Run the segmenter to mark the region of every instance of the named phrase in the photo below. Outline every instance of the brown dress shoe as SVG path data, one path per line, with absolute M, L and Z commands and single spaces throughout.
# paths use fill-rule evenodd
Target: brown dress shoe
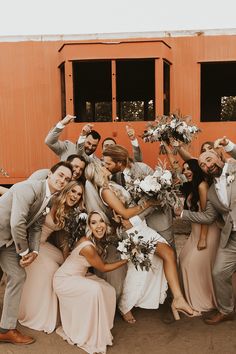
M 228 313 L 230 314 L 225 314 L 218 312 L 209 318 L 205 318 L 204 321 L 207 324 L 212 325 L 216 325 L 224 321 L 232 321 L 234 318 L 234 312 Z
M 29 336 L 24 335 L 20 333 L 17 329 L 12 329 L 10 330 L 9 330 L 5 333 L 0 333 L 0 342 L 7 342 L 18 345 L 26 345 L 31 344 L 35 342 L 35 339 Z

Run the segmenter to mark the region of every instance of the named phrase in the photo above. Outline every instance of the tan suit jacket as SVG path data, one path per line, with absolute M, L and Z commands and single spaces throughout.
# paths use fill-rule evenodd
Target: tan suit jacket
M 221 231 L 221 237 L 220 244 L 222 248 L 226 247 L 230 234 L 232 230 L 233 224 L 236 225 L 236 162 L 229 162 L 228 169 L 226 174 L 233 176 L 234 180 L 227 184 L 227 192 L 229 203 L 228 207 L 223 204 L 220 200 L 217 193 L 214 182 L 209 189 L 207 197 L 207 203 L 205 211 L 199 212 L 193 212 L 186 210 L 183 211 L 182 219 L 187 220 L 198 223 L 205 224 L 212 224 L 218 217 L 222 217 L 223 221 L 223 227 Z
M 37 216 L 37 220 L 29 227 L 28 226 L 29 222 L 34 218 L 41 207 L 46 194 L 46 181 L 27 180 L 23 182 L 17 183 L 8 190 L 0 199 L 0 247 L 5 245 L 8 246 L 14 242 L 16 247 L 16 253 L 22 253 L 28 249 L 38 251 L 42 226 L 40 218 L 43 216 L 43 212 Z

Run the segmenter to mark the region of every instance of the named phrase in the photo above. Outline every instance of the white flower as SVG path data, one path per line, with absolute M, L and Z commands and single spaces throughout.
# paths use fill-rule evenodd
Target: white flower
M 184 127 L 180 125 L 176 128 L 176 131 L 179 133 L 183 133 L 184 131 Z
M 85 213 L 80 213 L 79 215 L 79 219 L 86 220 L 87 218 L 87 214 Z
M 127 259 L 129 259 L 129 255 L 124 254 L 120 254 L 122 255 L 120 256 L 122 260 Z
M 228 184 L 232 183 L 235 179 L 235 176 L 231 174 L 227 176 L 226 180 L 227 184 Z
M 135 244 L 139 244 L 139 241 L 138 234 L 135 234 L 132 238 L 132 239 Z
M 43 215 L 47 215 L 50 211 L 50 208 L 48 207 L 46 207 L 43 213 Z
M 171 182 L 172 178 L 172 175 L 170 171 L 169 170 L 165 170 L 162 172 L 164 172 L 162 176 L 159 178 L 166 181 L 167 182 Z
M 126 248 L 124 243 L 122 242 L 124 241 L 118 243 L 117 251 L 118 249 L 121 253 L 126 252 L 127 252 L 127 248 Z
M 163 172 L 162 168 L 158 166 L 155 171 L 154 170 L 153 177 L 155 177 L 157 178 L 161 177 L 161 176 Z
M 155 192 L 159 191 L 161 187 L 161 186 L 153 176 L 146 176 L 144 180 L 140 182 L 140 183 L 139 187 L 145 192 L 151 192 L 149 191 Z

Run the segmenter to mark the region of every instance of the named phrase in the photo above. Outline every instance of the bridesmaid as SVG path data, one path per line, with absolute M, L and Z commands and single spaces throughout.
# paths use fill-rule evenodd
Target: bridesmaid
M 187 300 L 192 307 L 200 312 L 206 312 L 215 308 L 216 308 L 216 301 L 213 284 L 212 275 L 212 270 L 219 245 L 220 230 L 215 223 L 209 226 L 192 223 L 192 231 L 180 254 L 179 260 L 185 294 Z M 194 170 L 194 160 L 189 163 L 184 163 L 183 168 L 183 173 L 188 181 L 183 186 L 183 190 L 185 198 L 185 208 L 189 209 L 193 211 L 204 210 L 206 205 L 207 193 L 209 187 L 207 183 L 204 179 L 203 173 L 196 168 Z
M 62 251 L 47 241 L 49 237 L 53 232 L 64 228 L 67 218 L 71 209 L 83 204 L 83 187 L 81 183 L 74 181 L 68 184 L 52 201 L 52 207 L 50 211 L 46 216 L 41 235 L 40 251 L 38 257 L 30 266 L 25 268 L 27 276 L 23 289 L 19 311 L 18 319 L 21 324 L 32 329 L 43 331 L 50 333 L 55 330 L 58 310 L 58 301 L 56 295 L 53 290 L 52 284 L 54 273 L 64 261 Z
M 122 260 L 112 263 L 103 263 L 100 255 L 103 251 L 105 245 L 110 234 L 110 228 L 106 216 L 102 212 L 94 211 L 88 215 L 88 231 L 87 236 L 80 239 L 72 252 L 61 267 L 56 272 L 54 278 L 54 289 L 59 299 L 60 311 L 62 326 L 55 331 L 70 344 L 75 344 L 82 349 L 91 354 L 96 353 L 105 353 L 107 345 L 112 345 L 112 336 L 110 331 L 113 325 L 116 303 L 115 289 L 104 280 L 94 275 L 87 273 L 89 267 L 91 266 L 103 272 L 108 272 L 118 268 L 127 263 L 127 260 Z

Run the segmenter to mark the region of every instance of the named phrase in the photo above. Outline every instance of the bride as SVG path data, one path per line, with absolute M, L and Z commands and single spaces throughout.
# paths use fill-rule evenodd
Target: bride
M 128 264 L 128 272 L 124 284 L 123 293 L 120 300 L 119 305 L 124 320 L 130 323 L 134 323 L 135 319 L 132 314 L 131 310 L 135 306 L 147 308 L 158 308 L 159 304 L 165 301 L 165 291 L 167 290 L 166 279 L 168 283 L 173 295 L 172 309 L 175 320 L 180 318 L 178 312 L 182 312 L 189 316 L 193 316 L 195 313 L 185 300 L 182 293 L 179 282 L 177 268 L 176 259 L 174 251 L 160 235 L 152 229 L 147 226 L 145 220 L 138 219 L 134 217 L 149 209 L 152 206 L 157 202 L 151 199 L 142 202 L 140 205 L 130 206 L 131 202 L 130 194 L 121 186 L 109 180 L 110 172 L 104 167 L 96 163 L 91 163 L 86 167 L 85 174 L 86 179 L 91 182 L 96 189 L 108 211 L 112 210 L 115 215 L 121 218 L 122 223 L 128 234 L 136 230 L 144 237 L 145 241 L 155 237 L 157 241 L 155 249 L 155 254 L 153 258 L 153 267 L 149 272 L 137 271 L 132 264 Z M 134 285 L 139 283 L 139 289 Z M 146 287 L 147 283 L 150 286 Z

